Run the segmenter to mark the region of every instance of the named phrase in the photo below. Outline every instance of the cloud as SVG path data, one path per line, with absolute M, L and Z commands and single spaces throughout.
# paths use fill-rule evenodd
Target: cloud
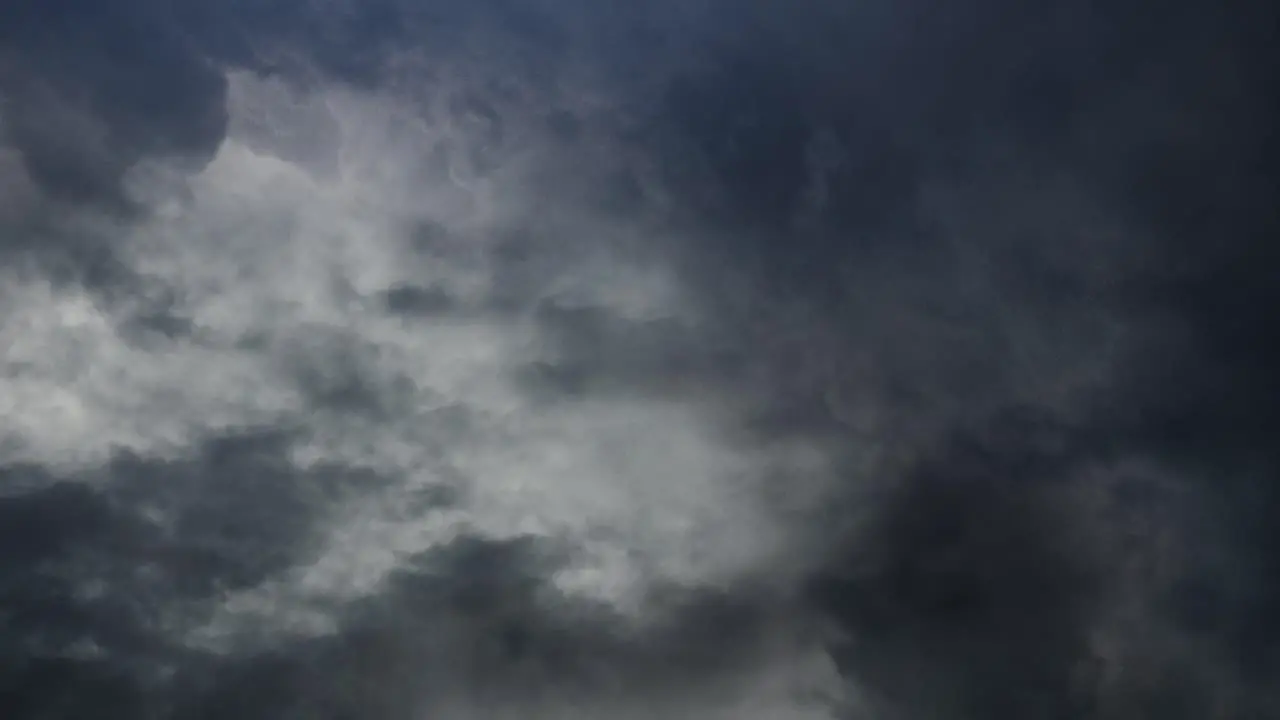
M 158 706 L 199 667 L 246 664 L 256 653 L 337 654 L 353 635 L 374 632 L 396 661 L 443 673 L 451 660 L 397 640 L 411 616 L 393 600 L 401 583 L 425 583 L 438 571 L 450 595 L 482 559 L 434 571 L 432 558 L 458 546 L 495 547 L 530 542 L 557 557 L 545 570 L 515 566 L 568 609 L 530 607 L 512 632 L 537 634 L 575 606 L 604 618 L 578 642 L 616 656 L 620 672 L 670 673 L 650 651 L 708 671 L 736 657 L 752 672 L 775 673 L 772 652 L 755 645 L 725 659 L 667 629 L 707 602 L 738 604 L 730 588 L 759 584 L 762 597 L 741 621 L 751 636 L 792 625 L 772 607 L 787 595 L 773 568 L 797 551 L 784 531 L 793 520 L 766 503 L 762 486 L 792 460 L 771 450 L 753 451 L 722 438 L 709 397 L 623 393 L 556 399 L 529 392 L 526 370 L 602 350 L 603 367 L 631 385 L 626 348 L 581 348 L 556 317 L 594 317 L 614 345 L 613 324 L 681 328 L 698 321 L 671 274 L 638 246 L 661 231 L 618 221 L 572 194 L 603 169 L 586 153 L 558 150 L 553 128 L 535 122 L 543 106 L 498 95 L 501 113 L 469 99 L 470 88 L 446 78 L 427 99 L 336 83 L 308 89 L 242 72 L 227 76 L 229 129 L 215 154 L 194 173 L 157 155 L 137 161 L 121 177 L 121 193 L 146 212 L 122 218 L 87 208 L 51 225 L 50 234 L 91 233 L 101 238 L 115 271 L 92 282 L 51 276 L 39 254 L 12 268 L 6 281 L 6 461 L 40 471 L 7 489 L 15 503 L 66 491 L 107 512 L 102 537 L 140 534 L 138 544 L 97 553 L 68 540 L 56 557 L 54 596 L 88 618 L 51 643 L 29 641 L 23 667 L 93 651 L 67 672 L 136 664 L 159 676 Z M 418 633 L 457 632 L 452 652 L 461 654 L 492 631 L 444 607 Z M 511 684 L 524 696 L 537 689 L 499 665 L 467 672 L 457 682 Z M 144 649 L 98 630 L 95 617 L 121 611 Z M 707 712 L 739 703 L 738 694 L 692 685 L 686 691 Z M 391 302 L 407 288 L 447 300 L 430 313 Z M 424 710 L 448 702 L 504 710 L 446 692 L 448 684 L 413 701 Z M 650 385 L 662 364 L 649 360 L 637 381 Z M 366 605 L 380 619 L 371 631 L 357 619 Z M 270 438 L 261 455 L 235 438 Z M 590 683 L 582 701 L 610 705 Z M 785 687 L 773 702 L 792 713 Z M 542 700 L 551 713 L 572 698 Z M 564 187 L 543 185 L 550 171 Z
M 3 10 L 3 105 L 0 429 L 0 627 L 7 639 L 0 682 L 24 714 L 76 716 L 108 705 L 135 717 L 1009 717 L 1263 714 L 1275 704 L 1273 477 L 1269 251 L 1271 167 L 1258 39 L 1230 17 L 1172 9 L 1156 32 L 1139 4 L 1030 12 L 992 2 L 960 7 L 703 2 L 611 9 L 566 2 L 360 3 L 47 5 Z

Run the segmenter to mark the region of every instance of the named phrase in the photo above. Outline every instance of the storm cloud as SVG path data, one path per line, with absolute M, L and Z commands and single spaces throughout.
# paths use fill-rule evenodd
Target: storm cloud
M 1215 6 L 1067 2 L 1032 10 L 1009 3 L 658 2 L 626 7 L 557 0 L 445 2 L 99 3 L 61 0 L 0 8 L 0 559 L 0 707 L 15 718 L 1209 718 L 1259 718 L 1280 712 L 1280 607 L 1275 379 L 1275 155 L 1270 10 L 1240 2 Z

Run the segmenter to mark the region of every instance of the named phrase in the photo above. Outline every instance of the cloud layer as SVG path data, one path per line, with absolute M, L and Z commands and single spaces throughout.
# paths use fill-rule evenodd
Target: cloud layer
M 18 717 L 721 718 L 1245 718 L 1276 712 L 1277 632 L 1273 345 L 1268 336 L 1274 162 L 1262 12 L 1228 5 L 1214 12 L 1128 3 L 1028 11 L 1001 4 L 656 3 L 627 10 L 574 2 L 350 3 L 96 4 L 65 1 L 0 10 L 0 256 L 0 692 Z

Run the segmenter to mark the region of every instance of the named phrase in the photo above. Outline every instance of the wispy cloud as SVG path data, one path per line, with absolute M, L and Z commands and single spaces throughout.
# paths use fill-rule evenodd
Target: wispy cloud
M 314 3 L 102 6 L 64 0 L 0 13 L 0 648 L 0 687 L 15 687 L 17 716 L 84 716 L 88 702 L 133 717 L 1009 717 L 1263 714 L 1274 701 L 1274 554 L 1273 349 L 1262 312 L 1273 303 L 1269 152 L 1254 23 L 1172 9 L 1156 44 L 1125 7 L 1023 12 L 996 2 L 959 7 L 700 2 L 607 9 L 584 3 Z

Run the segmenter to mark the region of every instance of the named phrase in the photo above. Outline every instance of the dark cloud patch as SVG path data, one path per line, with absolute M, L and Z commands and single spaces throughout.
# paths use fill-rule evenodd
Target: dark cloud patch
M 1062 491 L 1067 472 L 1061 448 L 1037 447 L 1035 429 L 1015 426 L 1026 418 L 1012 417 L 1013 437 L 968 438 L 955 442 L 918 466 L 886 498 L 850 546 L 852 555 L 834 575 L 816 582 L 816 598 L 848 632 L 847 646 L 835 648 L 835 658 L 854 681 L 865 683 L 879 704 L 903 717 L 1075 717 L 1087 709 L 1089 690 L 1079 685 L 1091 662 L 1088 646 L 1091 614 L 1102 598 L 1103 579 L 1088 546 L 1073 540 L 1071 497 Z
M 1136 2 L 1027 8 L 1010 3 L 709 3 L 699 9 L 589 10 L 571 4 L 490 2 L 464 8 L 398 3 L 94 4 L 62 0 L 0 9 L 3 130 L 31 179 L 60 204 L 123 204 L 122 175 L 145 157 L 207 161 L 227 130 L 225 67 L 243 67 L 299 85 L 334 80 L 372 88 L 396 49 L 421 47 L 428 58 L 480 57 L 483 46 L 541 81 L 576 62 L 599 68 L 628 115 L 626 128 L 558 106 L 543 119 L 565 148 L 585 148 L 604 136 L 653 163 L 684 244 L 667 246 L 696 300 L 697 327 L 545 301 L 533 318 L 552 356 L 523 370 L 522 389 L 553 402 L 622 395 L 695 396 L 732 410 L 749 444 L 804 438 L 833 450 L 849 492 L 829 512 L 848 516 L 813 530 L 822 542 L 804 610 L 831 621 L 845 636 L 829 645 L 846 678 L 890 718 L 1260 717 L 1275 713 L 1280 661 L 1280 510 L 1275 311 L 1276 166 L 1272 12 L 1232 1 L 1214 9 Z M 7 647 L 0 689 L 20 716 L 73 717 L 112 706 L 124 717 L 410 717 L 454 703 L 502 712 L 610 697 L 660 715 L 661 703 L 741 669 L 778 613 L 804 614 L 741 587 L 677 598 L 669 625 L 634 633 L 605 609 L 569 603 L 548 584 L 557 562 L 549 545 L 467 539 L 415 559 L 376 596 L 355 604 L 334 636 L 284 642 L 258 656 L 193 657 L 154 628 L 161 611 L 252 586 L 306 559 L 326 512 L 383 481 L 333 468 L 304 474 L 290 468 L 274 438 L 214 442 L 189 463 L 122 457 L 95 477 L 55 478 L 50 469 L 7 467 L 0 509 L 0 619 Z M 422 325 L 524 311 L 575 244 L 532 220 L 490 256 L 500 291 L 483 309 L 432 285 L 398 285 L 378 298 L 387 312 Z M 375 349 L 319 332 L 285 352 L 284 367 L 316 412 L 375 419 L 399 413 L 397 386 L 377 376 Z M 520 131 L 500 111 L 503 88 L 484 86 L 453 104 L 447 115 L 489 149 L 447 149 L 486 176 L 505 160 L 493 148 Z M 651 178 L 627 166 L 581 192 L 582 211 L 638 224 L 658 213 Z M 59 282 L 124 287 L 137 280 L 112 262 L 108 240 L 76 238 L 48 265 Z M 190 328 L 160 305 L 136 320 L 138 340 L 185 337 Z M 468 411 L 452 406 L 424 419 L 441 445 L 466 441 Z M 319 125 L 291 146 L 266 125 L 256 131 L 289 159 L 332 136 Z M 460 243 L 427 226 L 415 240 L 446 253 Z M 153 687 L 144 668 L 177 665 L 173 684 Z
M 726 59 L 718 72 L 690 77 L 666 119 L 707 162 L 690 174 L 671 173 L 669 181 L 707 198 L 722 233 L 691 266 L 694 283 L 751 344 L 765 421 L 753 426 L 765 436 L 825 431 L 862 443 L 861 404 L 880 413 L 872 433 L 916 458 L 873 533 L 853 544 L 886 564 L 836 603 L 865 667 L 850 670 L 909 717 L 1118 717 L 1177 712 L 1202 717 L 1210 697 L 1239 713 L 1266 706 L 1274 666 L 1274 626 L 1261 611 L 1273 601 L 1274 535 L 1261 518 L 1275 516 L 1276 459 L 1268 441 L 1276 420 L 1271 330 L 1274 213 L 1263 199 L 1275 193 L 1273 106 L 1262 100 L 1275 69 L 1256 26 L 1274 23 L 1239 5 L 1213 11 L 1129 5 L 1016 10 L 998 3 L 943 9 L 925 3 L 876 14 L 871 8 L 823 18 L 865 41 L 849 48 L 792 46 L 786 32 L 756 31 L 765 68 Z M 1079 549 L 1061 549 L 1073 524 L 1094 531 L 1112 521 L 1126 532 L 1150 526 L 1198 537 L 1234 562 L 1226 575 L 1184 548 L 1119 570 Z M 1149 635 L 1118 633 L 1135 669 L 1105 691 L 1086 681 L 1094 608 L 1086 601 L 1131 582 L 1142 584 L 1135 612 Z M 1102 519 L 1097 505 L 1050 510 L 1064 486 L 1083 493 L 1090 482 L 1079 468 L 1134 456 L 1166 464 L 1142 510 Z M 977 460 L 952 441 L 1022 403 L 1061 428 L 1067 444 L 1047 458 L 1028 455 L 1028 437 L 988 437 Z M 932 676 L 940 706 L 925 707 L 908 679 Z M 1180 579 L 1133 580 L 1152 571 L 1144 562 L 1179 565 Z M 1196 497 L 1185 517 L 1160 514 L 1165 497 Z M 821 185 L 822 212 L 805 216 L 806 189 Z M 824 135 L 829 165 L 804 163 Z M 1111 539 L 1104 545 L 1118 557 L 1140 552 Z M 1183 641 L 1204 650 L 1203 662 L 1182 656 Z M 734 161 L 734 143 L 760 165 Z M 764 102 L 780 86 L 790 95 L 785 102 Z M 1244 653 L 1248 670 L 1222 664 Z M 807 73 L 825 61 L 841 72 Z M 933 561 L 950 553 L 951 574 Z
M 287 349 L 285 364 L 289 375 L 318 411 L 328 410 L 355 415 L 380 416 L 396 412 L 402 399 L 396 388 L 412 381 L 405 377 L 394 378 L 389 382 L 378 375 L 376 348 L 342 336 L 316 332 L 309 340 Z
M 1241 672 L 1232 657 L 1240 648 L 1228 627 L 1241 623 L 1263 632 L 1266 621 L 1256 615 L 1258 574 L 1231 527 L 1242 517 L 1215 487 L 1132 457 L 1133 447 L 1087 429 L 1064 427 L 1017 411 L 988 424 L 979 432 L 960 430 L 880 494 L 862 497 L 873 504 L 843 543 L 833 546 L 835 561 L 813 581 L 812 598 L 847 634 L 832 650 L 841 667 L 887 717 L 1113 717 L 1138 716 L 1201 717 L 1213 706 L 1246 716 L 1275 702 L 1263 664 Z
M 218 661 L 215 656 L 184 646 L 171 624 L 196 622 L 228 593 L 252 587 L 313 557 L 326 517 L 352 499 L 375 492 L 385 484 L 376 477 L 333 467 L 302 473 L 286 467 L 279 436 L 266 434 L 213 440 L 192 460 L 167 463 L 124 455 L 91 476 L 59 479 L 38 468 L 9 467 L 3 473 L 4 489 L 39 488 L 0 499 L 0 634 L 2 638 L 0 696 L 17 717 L 81 717 L 88 713 L 127 717 L 187 717 L 173 713 Z M 254 664 L 252 676 L 283 691 L 280 678 Z M 261 699 L 245 692 L 241 699 L 263 713 Z M 438 494 L 431 502 L 448 504 L 449 498 Z M 211 713 L 220 705 L 205 699 Z
M 147 3 L 99 4 L 70 1 L 8 4 L 0 21 L 4 51 L 5 131 L 8 139 L 21 153 L 30 176 L 51 194 L 75 202 L 93 201 L 122 202 L 119 184 L 122 173 L 140 158 L 155 156 L 200 159 L 209 157 L 222 139 L 226 124 L 224 79 L 184 37 L 180 27 Z
M 143 689 L 117 665 L 111 661 L 97 660 L 47 659 L 27 661 L 20 666 L 7 668 L 0 686 L 0 699 L 15 717 L 46 717 L 63 718 L 93 716 L 108 713 L 123 717 L 154 717 L 152 705 Z
M 405 44 L 410 19 L 419 16 L 394 2 L 337 4 L 331 8 L 307 2 L 276 3 L 268 7 L 253 3 L 224 3 L 215 7 L 194 3 L 165 4 L 142 0 L 105 4 L 75 0 L 7 3 L 0 18 L 3 71 L 0 80 L 6 98 L 3 127 L 7 143 L 19 150 L 29 176 L 50 195 L 75 204 L 88 202 L 129 210 L 129 198 L 120 184 L 124 173 L 142 159 L 179 160 L 197 168 L 213 155 L 227 131 L 225 68 L 242 68 L 305 83 L 318 76 L 368 86 L 377 82 L 390 52 Z M 415 29 L 437 29 L 441 38 L 452 34 L 442 23 L 413 22 Z M 443 22 L 450 14 L 437 12 Z
M 387 66 L 397 53 L 412 52 L 436 62 L 481 61 L 507 66 L 524 81 L 546 84 L 571 44 L 583 33 L 554 6 L 500 1 L 474 4 L 377 2 L 323 4 L 296 0 L 264 6 L 250 2 L 168 4 L 136 0 L 105 5 L 77 0 L 8 3 L 0 16 L 0 86 L 5 98 L 2 125 L 4 143 L 18 152 L 27 175 L 44 193 L 72 207 L 84 204 L 119 211 L 141 211 L 121 183 L 126 172 L 144 159 L 159 159 L 197 169 L 212 156 L 228 131 L 226 69 L 244 69 L 301 89 L 335 81 L 371 89 L 386 79 Z M 277 150 L 291 157 L 302 149 L 296 144 L 324 137 L 323 128 L 310 127 L 300 137 L 276 138 Z M 474 98 L 457 111 L 499 130 L 502 118 L 483 112 L 484 100 Z M 245 134 L 269 135 L 281 128 L 255 128 L 250 121 Z
M 491 717 L 549 717 L 596 703 L 623 713 L 641 702 L 659 708 L 741 663 L 750 663 L 770 624 L 768 603 L 754 604 L 739 596 L 697 593 L 673 596 L 669 621 L 643 632 L 630 631 L 608 608 L 570 604 L 547 583 L 558 564 L 555 548 L 533 538 L 499 542 L 463 536 L 449 545 L 416 557 L 411 567 L 393 577 L 386 591 L 351 608 L 337 635 L 289 644 L 257 657 L 225 662 L 196 684 L 202 688 L 175 716 L 208 719 L 237 717 L 408 718 L 427 712 L 449 713 L 482 706 Z
M 755 57 L 716 68 L 709 76 L 677 81 L 670 92 L 668 113 L 674 115 L 681 128 L 701 151 L 733 202 L 725 211 L 748 225 L 786 220 L 794 213 L 806 179 L 804 148 L 811 129 L 796 91 L 783 71 Z
M 330 511 L 345 498 L 376 488 L 377 479 L 331 470 L 302 475 L 290 469 L 284 457 L 283 437 L 272 432 L 261 436 L 230 437 L 211 440 L 200 457 L 185 463 L 158 463 L 122 456 L 108 470 L 117 478 L 111 485 L 111 499 L 123 510 L 159 518 L 151 548 L 161 562 L 171 566 L 172 580 L 185 592 L 203 595 L 248 587 L 308 557 L 314 550 L 315 532 Z
M 327 9 L 312 3 L 291 1 L 267 6 L 250 2 L 232 2 L 217 6 L 184 3 L 166 11 L 204 53 L 220 62 L 270 73 L 305 69 L 289 66 L 299 61 L 313 61 L 322 74 L 366 85 L 376 81 L 387 50 L 404 38 L 403 12 L 396 2 L 383 0 L 366 3 L 338 3 Z
M 454 300 L 442 289 L 408 285 L 399 285 L 386 291 L 383 296 L 387 310 L 392 313 L 411 317 L 438 316 L 456 308 Z
M 87 709 L 145 717 L 220 719 L 233 717 L 416 718 L 424 711 L 445 713 L 483 706 L 492 717 L 553 717 L 572 708 L 599 707 L 601 712 L 631 713 L 638 707 L 679 707 L 682 695 L 699 693 L 706 684 L 758 661 L 770 628 L 780 621 L 774 599 L 766 595 L 670 590 L 666 619 L 643 630 L 630 628 L 607 607 L 568 603 L 548 582 L 559 562 L 555 547 L 529 538 L 500 543 L 465 536 L 444 547 L 423 554 L 391 580 L 385 591 L 351 607 L 335 635 L 283 642 L 258 654 L 215 656 L 169 648 L 151 664 L 131 665 L 117 646 L 103 641 L 105 656 L 81 658 L 56 654 L 12 659 L 0 688 L 10 704 L 32 717 L 73 717 Z M 155 674 L 158 661 L 167 671 Z
M 122 455 L 108 467 L 87 476 L 59 478 L 39 469 L 13 467 L 5 469 L 5 488 L 34 488 L 26 492 L 7 496 L 0 504 L 4 517 L 4 604 L 9 647 L 59 657 L 79 646 L 96 646 L 106 655 L 165 646 L 161 615 L 186 601 L 210 600 L 225 592 L 251 586 L 309 557 L 318 525 L 343 499 L 376 489 L 377 480 L 334 470 L 303 474 L 287 469 L 274 436 L 224 438 L 209 443 L 202 455 L 190 461 L 166 463 Z
M 712 383 L 723 383 L 742 364 L 728 346 L 718 347 L 711 338 L 675 318 L 626 320 L 598 307 L 566 307 L 553 302 L 542 304 L 536 316 L 552 357 L 526 367 L 522 376 L 529 390 L 542 397 L 560 399 L 615 393 L 639 393 L 652 397 L 698 391 L 710 391 Z

